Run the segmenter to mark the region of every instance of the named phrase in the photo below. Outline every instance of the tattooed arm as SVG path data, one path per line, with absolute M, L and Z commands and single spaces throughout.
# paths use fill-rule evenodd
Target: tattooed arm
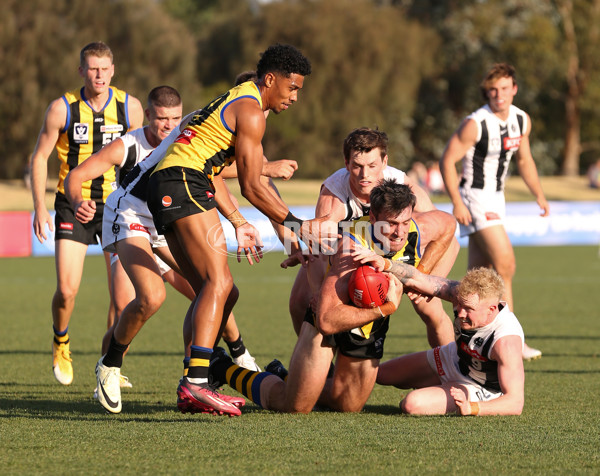
M 358 246 L 352 254 L 354 261 L 363 264 L 369 263 L 380 271 L 388 272 L 396 276 L 405 287 L 411 288 L 423 294 L 437 297 L 455 304 L 459 282 L 440 277 L 422 273 L 414 267 L 398 261 L 393 261 L 378 255 L 371 250 Z

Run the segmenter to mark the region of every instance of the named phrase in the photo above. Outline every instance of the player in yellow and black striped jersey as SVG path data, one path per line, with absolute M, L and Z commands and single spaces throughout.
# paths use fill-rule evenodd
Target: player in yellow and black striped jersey
M 163 155 L 149 181 L 147 202 L 158 231 L 164 234 L 180 268 L 184 270 L 198 297 L 191 308 L 193 335 L 189 373 L 181 380 L 178 390 L 179 399 L 187 399 L 200 411 L 215 411 L 232 415 L 239 414 L 239 410 L 230 408 L 220 395 L 213 392 L 208 383 L 210 359 L 223 315 L 228 315 L 238 297 L 227 262 L 227 252 L 216 207 L 235 226 L 239 253 L 243 249 L 251 264 L 253 257 L 258 260 L 261 246 L 256 231 L 243 217 L 229 199 L 220 171 L 235 160 L 238 180 L 244 197 L 270 219 L 293 230 L 299 238 L 306 239 L 315 228 L 328 229 L 317 240 L 320 246 L 332 234 L 337 237 L 337 225 L 324 218 L 303 222 L 291 214 L 286 204 L 261 181 L 263 158 L 262 140 L 266 127 L 267 110 L 277 114 L 287 110 L 298 98 L 298 94 L 311 70 L 310 62 L 298 49 L 290 45 L 274 44 L 263 52 L 256 68 L 256 79 L 236 86 L 213 100 L 197 114 Z
M 81 279 L 87 245 L 96 243 L 101 235 L 103 204 L 112 189 L 114 170 L 84 184 L 82 192 L 84 197 L 95 201 L 96 211 L 94 219 L 85 225 L 76 220 L 73 210 L 65 196 L 63 181 L 69 171 L 110 141 L 130 130 L 140 128 L 143 122 L 143 110 L 139 100 L 110 85 L 114 72 L 113 56 L 109 47 L 101 41 L 85 45 L 80 54 L 79 74 L 84 80 L 84 87 L 69 92 L 49 104 L 32 158 L 32 190 L 34 205 L 33 230 L 40 243 L 47 239 L 46 226 L 55 233 L 55 253 L 57 276 L 57 288 L 52 301 L 52 311 L 54 332 L 53 357 L 54 375 L 61 384 L 68 385 L 72 382 L 73 374 L 69 346 L 68 327 Z M 55 206 L 55 228 L 45 204 L 48 159 L 55 146 L 61 163 Z M 109 256 L 105 252 L 107 271 L 110 271 Z M 110 303 L 109 320 L 114 313 Z
M 388 137 L 384 131 L 362 127 L 351 131 L 345 139 L 343 145 L 344 167 L 327 178 L 322 184 L 315 211 L 315 216 L 328 216 L 333 220 L 343 222 L 368 215 L 370 207 L 370 191 L 384 179 L 394 179 L 399 183 L 409 185 L 417 198 L 414 212 L 424 212 L 435 209 L 426 192 L 417 184 L 409 180 L 405 173 L 388 165 Z M 428 342 L 432 347 L 452 341 L 454 335 L 450 318 L 445 312 L 441 301 L 436 298 L 429 301 L 423 300 L 412 305 L 426 327 Z M 299 333 L 301 325 L 311 301 L 317 293 L 324 275 L 313 274 L 309 283 L 306 267 L 300 267 L 290 294 L 289 307 L 295 331 Z M 459 249 L 458 241 L 454 239 L 451 246 L 440 260 L 434 266 L 426 261 L 422 264 L 428 267 L 435 274 L 445 277 L 452 267 Z M 291 258 L 282 263 L 283 267 L 295 265 Z
M 456 222 L 450 214 L 436 210 L 423 213 L 413 213 L 415 197 L 408 186 L 390 179 L 374 188 L 370 196 L 371 208 L 369 218 L 356 220 L 350 229 L 344 233 L 319 293 L 319 301 L 314 322 L 303 321 L 286 380 L 267 372 L 259 373 L 241 369 L 221 354 L 212 368 L 216 381 L 225 382 L 264 408 L 278 411 L 308 413 L 317 404 L 339 411 L 361 411 L 373 388 L 391 315 L 399 305 L 402 287 L 396 278 L 389 278 L 388 302 L 377 308 L 361 309 L 353 305 L 348 294 L 348 285 L 351 274 L 357 267 L 352 255 L 357 246 L 365 246 L 383 255 L 416 263 L 421 259 L 429 258 L 433 264 L 440 258 L 453 239 Z M 332 378 L 328 377 L 331 362 L 336 357 Z
M 58 185 L 58 192 L 64 194 L 64 179 L 69 171 L 116 138 L 125 134 L 130 128 L 128 109 L 129 94 L 112 86 L 108 90 L 108 98 L 101 110 L 97 111 L 91 107 L 85 95 L 85 87 L 68 92 L 60 98 L 65 102 L 67 109 L 66 125 L 62 130 L 56 145 L 58 157 L 61 162 Z M 82 186 L 82 196 L 84 200 L 92 199 L 98 202 L 105 202 L 106 198 L 113 190 L 113 183 L 115 179 L 115 172 L 113 167 L 105 174 L 90 181 L 84 182 Z

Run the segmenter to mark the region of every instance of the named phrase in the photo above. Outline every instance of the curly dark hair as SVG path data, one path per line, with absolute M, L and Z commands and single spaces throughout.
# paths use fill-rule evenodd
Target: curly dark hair
M 374 188 L 370 194 L 370 205 L 372 213 L 378 218 L 382 213 L 389 216 L 401 214 L 405 209 L 409 207 L 413 210 L 416 203 L 416 198 L 409 186 L 397 183 L 394 179 L 384 179 L 382 183 Z
M 269 72 L 281 74 L 287 77 L 292 74 L 298 74 L 304 76 L 311 74 L 311 65 L 309 60 L 295 47 L 291 45 L 283 44 L 278 43 L 270 46 L 263 52 L 257 66 L 256 71 L 258 78 L 262 78 L 265 74 Z

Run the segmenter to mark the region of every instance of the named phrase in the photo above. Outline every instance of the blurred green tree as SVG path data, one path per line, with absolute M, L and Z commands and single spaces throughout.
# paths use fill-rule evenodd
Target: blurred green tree
M 26 1 L 6 0 L 0 18 L 0 56 L 3 66 L 0 70 L 0 129 L 1 159 L 0 178 L 20 178 L 34 148 L 47 105 L 65 92 L 82 84 L 78 70 L 80 49 L 91 41 L 103 40 L 113 49 L 115 68 L 113 84 L 137 97 L 144 103 L 150 89 L 161 84 L 168 84 L 178 89 L 186 99 L 199 95 L 200 87 L 195 77 L 196 47 L 193 37 L 182 23 L 169 17 L 160 5 L 151 0 L 114 0 L 100 4 L 83 0 Z M 50 160 L 50 174 L 55 174 L 58 169 L 57 160 Z

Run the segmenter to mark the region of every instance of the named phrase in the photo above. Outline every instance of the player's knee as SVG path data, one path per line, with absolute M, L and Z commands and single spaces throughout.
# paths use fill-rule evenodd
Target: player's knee
M 166 297 L 166 291 L 164 286 L 161 286 L 154 289 L 152 293 L 147 293 L 140 296 L 136 298 L 139 310 L 139 314 L 146 320 L 158 311 L 164 301 Z
M 54 297 L 55 302 L 61 307 L 74 302 L 77 294 L 78 289 L 73 287 L 65 286 L 59 286 L 56 291 Z
M 232 306 L 234 306 L 237 301 L 238 301 L 239 297 L 239 290 L 235 284 L 233 284 L 230 292 L 227 298 L 227 305 Z
M 294 402 L 286 406 L 285 409 L 286 414 L 287 413 L 294 413 L 307 414 L 311 412 L 314 406 L 314 405 L 310 404 L 310 405 L 303 402 Z
M 212 292 L 216 295 L 221 295 L 224 299 L 228 299 L 233 290 L 234 286 L 233 278 L 229 272 L 227 272 L 210 278 L 208 285 L 212 288 Z
M 349 413 L 356 413 L 361 412 L 365 405 L 361 402 L 355 402 L 343 401 L 338 404 L 335 409 L 340 412 Z
M 400 403 L 400 408 L 402 412 L 411 415 L 417 415 L 425 413 L 425 409 L 421 399 L 415 396 L 414 392 L 410 392 Z
M 500 276 L 504 279 L 512 279 L 516 271 L 516 263 L 514 258 L 507 257 L 506 259 L 502 259 L 496 266 L 496 270 Z

